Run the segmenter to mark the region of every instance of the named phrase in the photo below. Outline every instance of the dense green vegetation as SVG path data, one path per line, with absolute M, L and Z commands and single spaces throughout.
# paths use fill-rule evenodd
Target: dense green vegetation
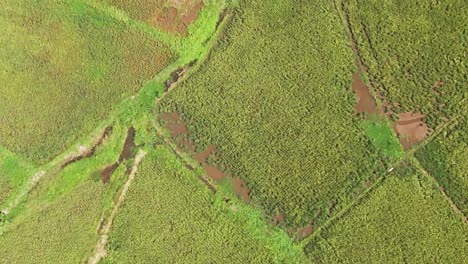
M 104 187 L 100 182 L 86 181 L 78 186 L 75 190 L 45 206 L 38 208 L 26 218 L 17 221 L 13 224 L 8 226 L 8 230 L 6 230 L 0 238 L 0 247 L 1 263 L 77 263 L 81 261 L 83 257 L 93 247 L 97 240 L 96 229 L 102 213 L 102 200 Z
M 447 131 L 441 133 L 416 153 L 416 156 L 424 168 L 432 175 L 433 175 L 458 207 L 462 210 L 465 215 L 468 215 L 468 127 L 468 119 L 463 119 L 456 125 Z
M 0 91 L 0 263 L 87 263 L 109 224 L 109 241 L 104 246 L 108 254 L 100 263 L 393 263 L 462 263 L 467 258 L 468 169 L 467 81 L 465 55 L 468 42 L 464 35 L 468 20 L 462 0 L 405 2 L 396 0 L 276 1 L 220 0 L 199 0 L 5 0 L 0 11 Z M 359 69 L 367 83 L 377 88 L 371 94 L 382 94 L 376 105 L 398 112 L 422 111 L 433 128 L 443 123 L 432 138 L 405 154 L 386 115 L 355 114 L 356 99 L 350 86 L 355 69 L 352 40 L 367 69 Z M 216 150 L 207 158 L 208 163 L 226 172 L 222 181 L 206 174 L 195 155 L 214 143 Z M 189 131 L 173 138 L 160 113 L 179 112 Z M 252 201 L 244 202 L 231 176 L 246 180 Z M 147 153 L 132 181 L 128 179 L 137 153 Z M 193 142 L 196 150 L 178 145 L 180 139 Z M 129 131 L 135 131 L 135 141 L 124 148 Z M 116 163 L 114 172 L 105 178 L 101 171 Z M 311 234 L 297 230 L 307 225 Z M 173 91 L 168 83 L 179 79 Z M 120 162 L 123 153 L 129 156 Z
M 252 195 L 255 202 L 265 207 L 268 212 L 278 209 L 285 214 L 291 224 L 303 225 L 311 221 L 318 224 L 329 217 L 329 207 L 340 208 L 345 200 L 362 190 L 364 181 L 380 168 L 380 158 L 360 123 L 360 117 L 355 117 L 353 111 L 354 97 L 350 89 L 351 75 L 354 70 L 352 53 L 347 44 L 346 35 L 331 1 L 319 1 L 313 4 L 283 1 L 277 3 L 241 1 L 239 9 L 227 28 L 225 36 L 211 55 L 209 61 L 189 79 L 163 99 L 159 112 L 179 112 L 188 123 L 189 129 L 199 152 L 210 144 L 218 145 L 221 160 L 225 162 L 229 172 L 246 180 L 252 189 Z
M 452 117 L 464 110 L 460 106 L 465 105 L 468 94 L 467 84 L 468 82 L 466 58 L 466 51 L 468 47 L 468 40 L 465 29 L 468 28 L 468 17 L 466 11 L 466 1 L 462 0 L 440 1 L 424 0 L 420 1 L 376 0 L 336 0 L 344 4 L 344 11 L 349 17 L 350 24 L 362 58 L 368 69 L 369 76 L 378 90 L 390 103 L 394 104 L 393 109 L 396 113 L 411 111 L 417 111 L 427 115 L 426 121 L 433 128 L 442 123 L 443 119 Z
M 171 151 L 164 147 L 159 147 L 148 155 L 141 165 L 130 190 L 127 194 L 127 199 L 114 223 L 110 238 L 108 263 L 146 263 L 155 260 L 162 263 L 271 263 L 275 261 L 279 263 L 299 263 L 303 261 L 301 248 L 292 244 L 291 240 L 284 231 L 271 228 L 255 210 L 244 204 L 226 189 L 220 188 L 215 196 L 198 178 L 199 172 L 188 169 Z M 229 196 L 229 202 L 225 201 Z
M 346 215 L 318 234 L 306 247 L 306 251 L 312 260 L 317 263 L 463 263 L 468 257 L 468 247 L 466 240 L 468 233 L 468 228 L 459 215 L 455 214 L 441 194 L 428 178 L 417 173 L 413 170 L 408 168 L 397 171 L 396 175 L 388 176 L 384 183 L 380 186 L 363 201 Z
M 0 82 L 4 84 L 0 98 L 0 144 L 34 162 L 42 163 L 59 154 L 78 139 L 90 133 L 109 114 L 110 110 L 116 108 L 116 104 L 136 93 L 146 80 L 150 79 L 173 59 L 171 51 L 158 41 L 123 23 L 102 15 L 92 8 L 78 1 L 26 1 L 8 0 L 3 2 L 0 14 L 0 26 L 3 30 L 0 39 L 1 51 Z

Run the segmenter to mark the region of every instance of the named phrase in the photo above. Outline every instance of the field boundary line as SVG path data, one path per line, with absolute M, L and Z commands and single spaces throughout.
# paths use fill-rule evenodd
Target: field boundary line
M 460 120 L 459 119 L 464 117 L 463 111 L 460 111 L 462 112 L 458 114 L 440 125 L 436 128 L 434 130 L 426 139 L 418 144 L 414 147 L 410 149 L 407 153 L 412 154 L 416 153 L 419 150 L 428 144 L 443 132 L 451 129 L 455 126 L 457 125 Z M 462 103 L 466 100 L 462 100 L 461 103 Z
M 440 192 L 445 199 L 449 204 L 455 213 L 462 217 L 463 221 L 463 222 L 468 223 L 468 218 L 462 211 L 452 200 L 448 194 L 442 188 L 442 187 L 436 177 L 435 177 L 423 167 L 417 158 L 413 156 L 410 157 L 411 161 L 416 168 L 421 171 L 422 174 L 428 178 L 431 182 L 437 186 Z
M 107 256 L 106 246 L 108 242 L 109 237 L 109 233 L 111 229 L 113 221 L 117 214 L 120 208 L 124 202 L 126 195 L 137 172 L 138 171 L 138 167 L 143 160 L 147 154 L 147 152 L 143 150 L 140 150 L 135 158 L 131 171 L 126 182 L 123 187 L 117 200 L 112 210 L 108 220 L 102 232 L 100 239 L 96 245 L 93 255 L 88 259 L 87 263 L 92 264 L 97 264 L 103 258 Z
M 331 226 L 334 222 L 338 220 L 349 212 L 357 205 L 367 197 L 372 192 L 381 186 L 384 182 L 388 174 L 392 173 L 393 170 L 389 170 L 383 175 L 377 178 L 372 185 L 349 203 L 340 211 L 332 217 L 328 219 L 325 223 L 316 229 L 311 235 L 300 242 L 301 247 L 304 248 L 307 244 L 318 236 L 320 236 L 321 231 Z

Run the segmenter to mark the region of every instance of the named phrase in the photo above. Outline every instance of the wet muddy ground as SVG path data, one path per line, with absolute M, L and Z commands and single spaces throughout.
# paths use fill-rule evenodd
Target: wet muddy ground
M 238 177 L 234 177 L 220 169 L 219 165 L 211 164 L 210 161 L 215 161 L 219 164 L 218 154 L 219 151 L 215 145 L 209 145 L 204 149 L 200 151 L 195 151 L 194 142 L 190 138 L 186 125 L 179 113 L 160 113 L 159 118 L 162 125 L 168 130 L 173 142 L 177 144 L 178 149 L 187 151 L 192 157 L 205 171 L 207 178 L 201 176 L 200 181 L 210 189 L 214 193 L 216 193 L 216 187 L 208 180 L 210 179 L 216 182 L 224 181 L 226 180 L 231 182 L 234 193 L 243 201 L 247 203 L 251 202 L 250 192 L 251 192 L 244 180 Z M 309 224 L 303 227 L 292 227 L 288 229 L 290 235 L 296 239 L 301 240 L 309 236 L 313 233 L 314 229 L 312 224 Z M 274 227 L 285 222 L 286 218 L 283 214 L 279 213 L 272 217 L 270 224 Z M 194 169 L 190 164 L 186 167 L 192 171 Z M 226 203 L 230 200 L 226 198 Z M 375 109 L 375 101 L 373 107 Z
M 205 5 L 203 1 L 183 0 L 177 1 L 166 1 L 166 6 L 163 8 L 156 11 L 150 19 L 147 21 L 154 26 L 159 27 L 167 31 L 174 32 L 178 33 L 184 36 L 188 35 L 187 34 L 187 29 L 189 25 L 193 23 L 197 18 L 200 12 Z
M 401 113 L 398 115 L 398 119 L 395 123 L 395 130 L 398 135 L 401 144 L 405 150 L 409 149 L 414 145 L 424 140 L 428 136 L 430 131 L 428 125 L 423 122 L 424 115 L 420 113 L 407 112 L 405 113 Z
M 127 134 L 122 151 L 119 156 L 118 161 L 112 164 L 105 167 L 101 172 L 101 179 L 103 183 L 108 183 L 113 173 L 117 168 L 118 166 L 128 160 L 133 156 L 135 147 L 136 147 L 134 140 L 136 135 L 136 131 L 132 126 L 130 129 L 129 127 Z M 132 167 L 128 167 L 127 169 L 127 173 L 129 173 Z
M 355 109 L 356 113 L 375 114 L 379 112 L 377 108 L 377 104 L 375 100 L 371 94 L 368 87 L 366 85 L 362 80 L 358 71 L 352 75 L 352 89 L 355 94 L 357 98 L 357 104 L 355 105 Z
M 158 115 L 164 126 L 168 130 L 173 141 L 176 142 L 178 148 L 186 151 L 204 168 L 207 177 L 217 182 L 224 180 L 231 181 L 234 191 L 239 198 L 246 202 L 250 202 L 250 190 L 246 185 L 245 181 L 237 177 L 235 178 L 228 174 L 224 173 L 220 167 L 215 164 L 210 164 L 209 159 L 218 160 L 216 145 L 208 145 L 204 150 L 197 152 L 195 150 L 195 144 L 190 138 L 186 125 L 181 116 L 177 113 L 162 113 Z M 216 188 L 208 182 L 207 179 L 202 178 L 202 182 L 212 190 Z

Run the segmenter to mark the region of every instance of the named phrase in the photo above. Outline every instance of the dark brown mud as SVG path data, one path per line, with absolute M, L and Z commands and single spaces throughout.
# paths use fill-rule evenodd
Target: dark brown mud
M 136 146 L 134 141 L 136 133 L 135 129 L 132 127 L 128 129 L 127 136 L 125 140 L 123 149 L 119 157 L 118 162 L 119 163 L 121 163 L 131 158 L 133 154 L 134 149 Z
M 106 167 L 104 169 L 101 173 L 101 179 L 103 183 L 108 183 L 113 173 L 117 168 L 119 164 L 120 163 L 116 163 L 109 165 Z
M 112 132 L 112 126 L 108 126 L 110 127 L 106 127 L 98 138 L 92 145 L 90 149 L 85 149 L 82 151 L 77 155 L 71 156 L 66 158 L 61 165 L 61 169 L 63 169 L 68 166 L 83 159 L 88 158 L 94 155 L 97 148 L 104 143 L 105 140 L 109 137 Z
M 101 179 L 103 183 L 108 183 L 113 173 L 118 166 L 128 160 L 133 156 L 135 147 L 136 147 L 134 140 L 136 135 L 136 130 L 132 127 L 130 127 L 127 132 L 127 135 L 124 143 L 123 148 L 119 156 L 118 161 L 113 164 L 106 167 L 101 171 Z M 127 173 L 131 173 L 130 172 L 132 168 L 131 167 L 127 167 Z

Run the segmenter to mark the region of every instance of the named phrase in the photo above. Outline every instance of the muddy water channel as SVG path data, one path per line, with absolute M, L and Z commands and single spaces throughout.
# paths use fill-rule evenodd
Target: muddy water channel
M 226 180 L 230 181 L 237 196 L 246 202 L 250 202 L 250 190 L 242 179 L 235 177 L 235 178 L 228 174 L 224 173 L 222 168 L 219 167 L 219 162 L 215 163 L 211 161 L 219 161 L 218 152 L 216 145 L 208 145 L 204 150 L 197 152 L 195 149 L 195 144 L 191 139 L 185 123 L 178 113 L 161 113 L 159 117 L 167 130 L 168 130 L 173 141 L 177 143 L 177 147 L 189 153 L 199 164 L 205 171 L 207 177 L 216 182 Z M 199 179 L 215 193 L 215 187 L 208 182 L 205 178 Z
M 134 140 L 136 133 L 135 129 L 132 126 L 130 129 L 129 127 L 127 134 L 122 151 L 119 156 L 118 161 L 112 164 L 107 166 L 102 170 L 101 175 L 101 179 L 103 183 L 108 183 L 113 173 L 117 168 L 119 165 L 130 159 L 133 155 L 134 148 L 136 147 Z M 129 173 L 131 169 L 129 166 L 127 169 L 127 173 Z

